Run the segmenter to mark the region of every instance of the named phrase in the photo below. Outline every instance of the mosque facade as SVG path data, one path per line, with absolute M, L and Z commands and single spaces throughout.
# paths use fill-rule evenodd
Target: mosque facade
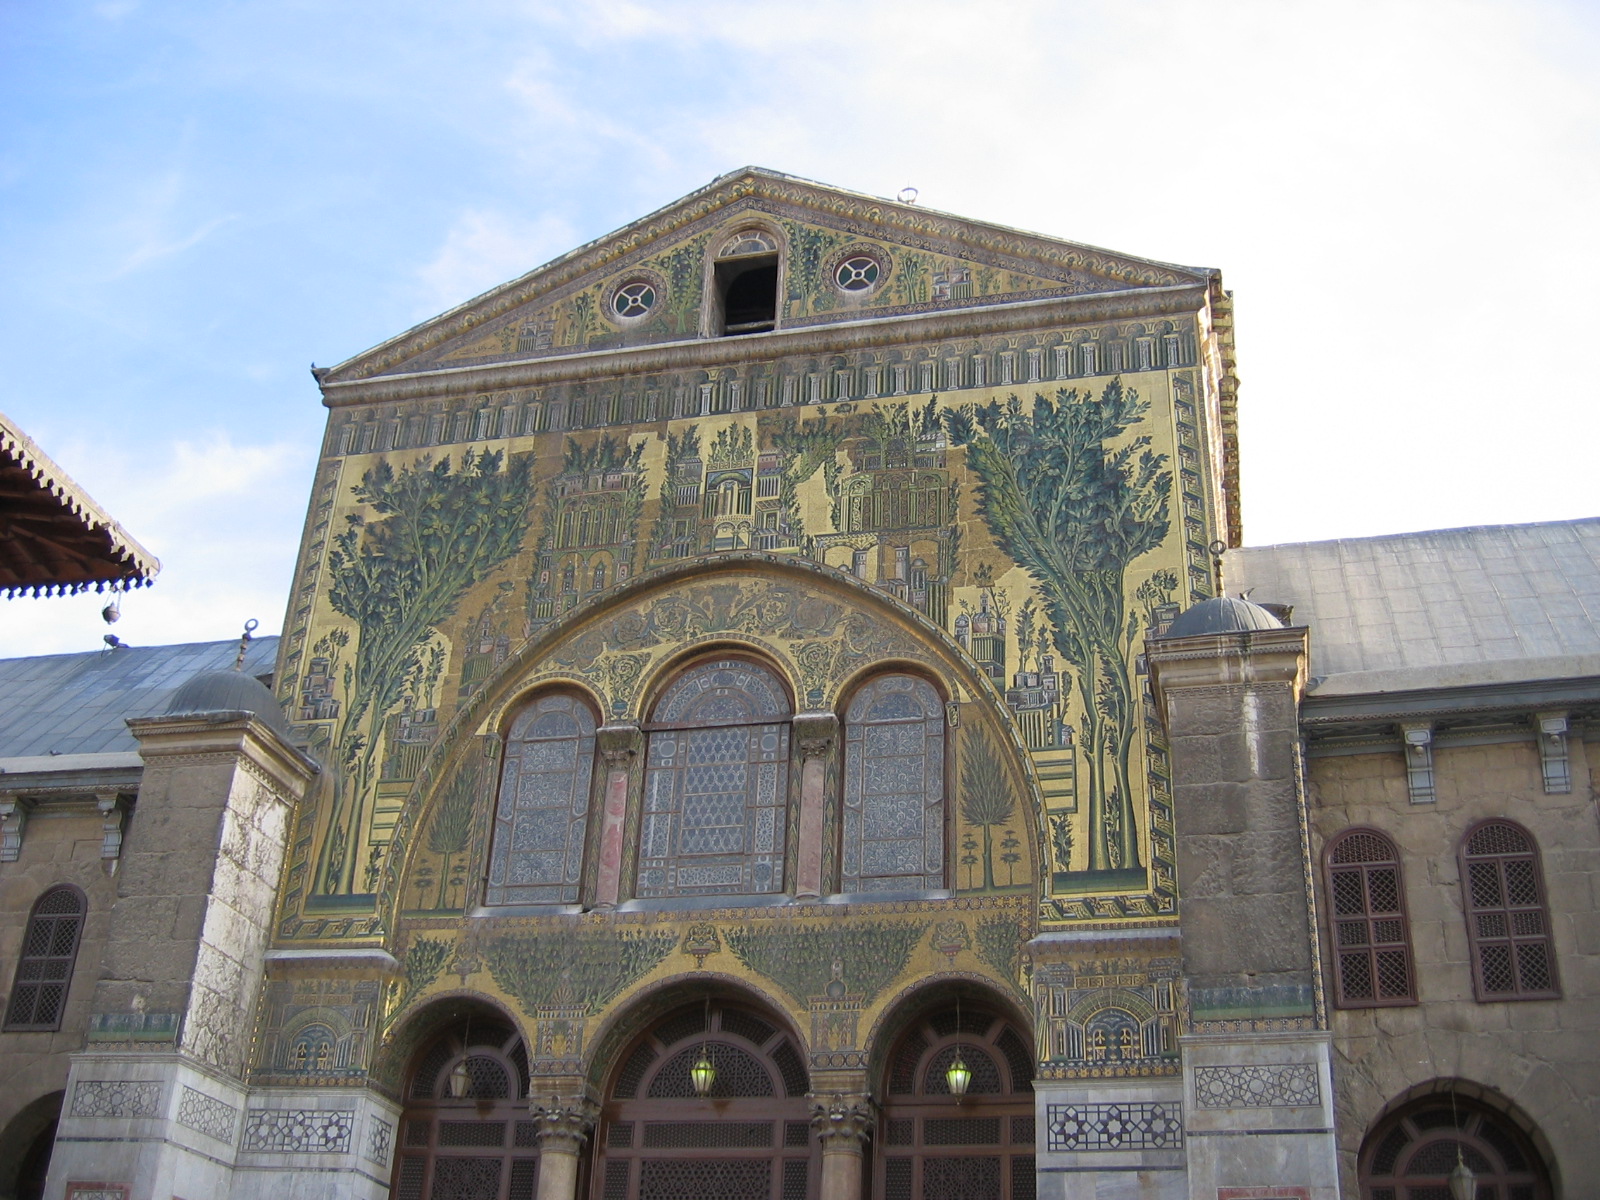
M 128 692 L 122 758 L 53 768 L 41 741 L 0 760 L 0 969 L 11 982 L 0 1052 L 14 1064 L 0 1142 L 49 1165 L 0 1176 L 0 1192 L 62 1200 L 392 1196 L 402 1200 L 1083 1200 L 1090 1197 L 1397 1200 L 1441 1194 L 1470 1170 L 1479 1198 L 1576 1196 L 1600 1167 L 1596 893 L 1600 838 L 1583 732 L 1600 704 L 1600 521 L 1241 550 L 1232 300 L 1216 271 L 1148 261 L 747 169 L 316 376 L 329 416 L 275 663 L 210 664 L 177 690 Z

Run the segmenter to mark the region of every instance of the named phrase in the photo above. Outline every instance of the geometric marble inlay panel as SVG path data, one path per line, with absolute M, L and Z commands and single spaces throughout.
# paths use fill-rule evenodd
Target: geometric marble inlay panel
M 78 1117 L 99 1118 L 150 1118 L 158 1115 L 162 1084 L 153 1081 L 79 1080 L 75 1087 L 71 1115 Z
M 349 1151 L 354 1120 L 354 1110 L 255 1110 L 248 1113 L 241 1150 L 250 1151 L 272 1151 L 286 1153 L 343 1153 Z
M 1048 1149 L 1053 1152 L 1068 1151 L 1114 1151 L 1144 1149 L 1178 1149 L 1183 1145 L 1183 1129 L 1180 1104 L 1159 1102 L 1130 1102 L 1099 1104 L 1047 1104 Z
M 1208 1108 L 1268 1107 L 1307 1107 L 1321 1104 L 1317 1065 L 1310 1063 L 1268 1065 L 1203 1066 L 1196 1069 L 1195 1093 L 1198 1106 Z
M 238 1109 L 234 1106 L 189 1087 L 184 1086 L 177 1117 L 178 1123 L 227 1144 L 232 1145 L 234 1127 Z

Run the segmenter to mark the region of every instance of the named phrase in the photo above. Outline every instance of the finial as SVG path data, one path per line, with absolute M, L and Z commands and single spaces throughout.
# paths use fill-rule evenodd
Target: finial
M 252 633 L 258 626 L 258 620 L 251 618 L 245 623 L 241 637 L 234 667 L 234 671 L 242 671 L 249 643 L 252 639 Z

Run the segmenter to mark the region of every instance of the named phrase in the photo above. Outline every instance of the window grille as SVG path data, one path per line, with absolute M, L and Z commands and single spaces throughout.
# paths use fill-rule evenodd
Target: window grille
M 505 745 L 486 895 L 488 905 L 578 902 L 594 758 L 595 718 L 587 706 L 575 696 L 557 693 L 540 697 L 522 711 L 512 723 Z
M 65 885 L 46 890 L 35 904 L 26 927 L 4 1026 L 7 1031 L 52 1031 L 60 1028 L 81 935 L 87 902 L 76 888 Z
M 939 889 L 945 886 L 945 734 L 943 702 L 931 684 L 912 675 L 887 675 L 871 680 L 853 697 L 846 712 L 842 892 Z
M 1345 1008 L 1405 1005 L 1417 1003 L 1402 872 L 1397 850 L 1388 837 L 1374 830 L 1355 829 L 1342 833 L 1327 845 L 1324 857 L 1337 1004 Z
M 1490 820 L 1470 828 L 1462 839 L 1460 853 L 1461 879 L 1476 996 L 1481 1001 L 1557 998 L 1560 994 L 1543 880 L 1535 841 L 1523 828 L 1507 820 Z
M 655 708 L 648 744 L 637 887 L 640 898 L 727 894 L 766 894 L 782 892 L 791 704 L 784 686 L 769 670 L 745 660 L 727 659 L 698 664 L 677 677 L 667 688 Z

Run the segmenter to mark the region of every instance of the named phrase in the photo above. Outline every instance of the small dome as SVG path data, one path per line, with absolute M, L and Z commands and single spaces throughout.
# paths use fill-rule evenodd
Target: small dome
M 254 678 L 234 669 L 198 673 L 178 688 L 167 705 L 166 715 L 189 715 L 218 712 L 247 712 L 256 716 L 286 740 L 292 735 L 281 708 L 266 687 Z
M 1163 636 L 1169 638 L 1284 628 L 1283 623 L 1269 611 L 1261 606 L 1244 599 L 1224 596 L 1205 600 L 1192 606 L 1179 615 L 1168 628 Z

